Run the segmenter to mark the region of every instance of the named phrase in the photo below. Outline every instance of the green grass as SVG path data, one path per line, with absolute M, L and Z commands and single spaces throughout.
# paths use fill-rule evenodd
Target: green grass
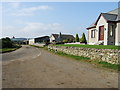
M 4 49 L 0 49 L 0 53 L 2 53 L 14 51 L 18 48 L 2 48 Z
M 30 45 L 30 46 L 38 48 L 45 48 L 43 47 L 42 47 L 34 45 Z
M 120 49 L 120 46 L 107 45 L 86 45 L 74 44 L 60 44 L 58 45 L 54 45 L 57 46 L 62 46 L 73 47 L 77 47 L 90 48 L 103 49 Z
M 120 64 L 112 64 L 102 61 L 101 60 L 98 64 L 102 65 L 102 67 L 113 69 L 119 71 L 120 71 Z
M 4 48 L 0 49 L 0 53 L 2 53 L 11 52 L 16 50 L 22 47 L 23 46 L 18 45 L 14 48 Z
M 120 71 L 120 64 L 112 64 L 104 61 L 94 60 L 90 62 L 93 64 L 96 64 L 97 66 L 106 68 L 111 69 L 116 71 Z

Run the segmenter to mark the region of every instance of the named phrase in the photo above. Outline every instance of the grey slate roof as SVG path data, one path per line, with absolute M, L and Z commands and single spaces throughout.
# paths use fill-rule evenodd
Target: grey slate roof
M 74 39 L 74 36 L 72 35 L 70 35 L 62 34 L 60 39 L 59 37 L 59 34 L 52 34 L 55 38 L 57 40 L 62 39 L 60 40 L 70 39 Z
M 74 36 L 72 35 L 61 35 L 61 38 L 66 39 L 74 39 Z
M 103 13 L 101 13 L 104 18 L 108 21 L 117 21 L 117 19 L 118 15 L 116 14 Z
M 56 40 L 58 38 L 59 34 L 52 34 Z
M 92 23 L 89 27 L 90 28 L 91 27 L 95 27 L 96 26 L 95 23 L 96 22 Z
M 110 11 L 106 13 L 114 14 L 118 14 L 118 13 L 120 10 L 120 8 L 116 8 L 118 9 L 115 9 L 111 11 Z
M 116 14 L 117 16 L 116 21 L 120 21 L 120 7 L 116 9 L 108 12 L 110 14 Z
M 117 9 L 110 11 L 106 13 L 102 13 L 99 15 L 101 15 L 108 21 L 120 21 L 120 8 L 117 8 Z M 87 28 L 90 28 L 96 26 L 96 24 L 97 20 L 96 22 L 92 24 Z M 98 17 L 98 19 L 99 19 L 99 18 Z

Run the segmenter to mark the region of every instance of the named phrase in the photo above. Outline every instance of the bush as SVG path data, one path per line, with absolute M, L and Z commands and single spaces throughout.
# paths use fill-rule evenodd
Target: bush
M 2 40 L 2 48 L 11 48 L 13 45 L 11 41 Z
M 2 43 L 2 47 L 0 48 L 11 48 L 13 45 L 12 40 L 11 42 L 10 38 L 6 37 L 7 38 L 3 38 L 1 39 Z
M 79 37 L 77 33 L 76 36 L 75 41 L 78 42 L 79 42 Z
M 2 47 L 0 47 L 1 48 L 12 48 L 17 46 L 12 42 L 10 38 L 7 37 L 5 38 L 0 39 L 0 43 Z
M 80 40 L 81 43 L 85 43 L 86 45 L 87 41 L 86 38 L 84 33 L 83 32 L 82 37 Z

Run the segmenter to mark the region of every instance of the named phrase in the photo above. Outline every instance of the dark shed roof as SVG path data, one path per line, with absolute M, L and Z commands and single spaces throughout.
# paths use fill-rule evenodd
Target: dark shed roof
M 27 40 L 27 38 L 11 38 L 12 41 L 22 41 Z
M 34 38 L 37 39 L 49 38 L 49 36 L 44 36 L 40 37 Z

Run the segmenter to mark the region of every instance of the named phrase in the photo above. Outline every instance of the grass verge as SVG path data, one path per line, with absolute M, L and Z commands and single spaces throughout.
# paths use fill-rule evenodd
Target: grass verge
M 17 45 L 15 46 L 17 47 L 9 48 L 4 48 L 0 49 L 0 53 L 5 53 L 14 51 L 22 47 L 23 46 Z
M 74 44 L 60 44 L 58 45 L 54 45 L 57 46 L 62 46 L 73 47 L 77 47 L 90 48 L 103 49 L 120 49 L 120 46 L 107 45 L 86 45 Z
M 112 64 L 102 61 L 101 61 L 97 63 L 103 67 L 112 69 L 118 71 L 120 71 L 120 64 Z
M 45 48 L 43 47 L 42 47 L 34 45 L 28 45 L 30 46 L 38 48 Z
M 0 53 L 5 53 L 14 51 L 18 49 L 19 48 L 2 48 L 4 49 L 0 49 Z
M 120 71 L 120 64 L 112 64 L 104 61 L 96 60 L 90 60 L 89 62 L 99 67 L 107 68 L 108 69 L 116 71 Z

